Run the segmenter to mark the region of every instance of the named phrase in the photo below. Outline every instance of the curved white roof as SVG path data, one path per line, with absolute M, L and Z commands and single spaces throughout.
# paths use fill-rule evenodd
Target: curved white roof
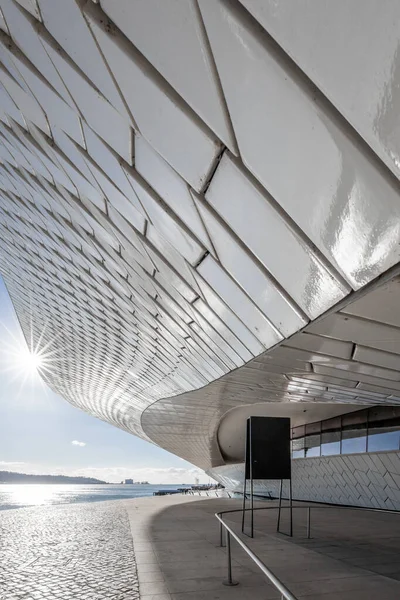
M 331 315 L 277 347 L 333 307 L 342 308 L 357 293 L 361 296 L 384 271 L 396 275 L 400 257 L 399 144 L 396 96 L 400 78 L 398 48 L 399 3 L 389 0 L 381 11 L 381 1 L 321 3 L 257 0 L 86 0 L 0 0 L 0 267 L 25 334 L 48 353 L 52 369 L 42 374 L 51 387 L 72 403 L 86 411 L 207 467 L 223 462 L 215 434 L 221 415 L 234 406 L 255 401 L 303 401 L 303 391 L 319 402 L 327 401 L 326 391 L 312 383 L 354 369 L 353 363 L 376 366 L 376 374 L 357 366 L 356 372 L 387 383 L 365 382 L 387 390 L 369 393 L 328 392 L 329 400 L 359 404 L 378 399 L 396 403 L 391 377 L 378 368 L 397 371 L 398 346 L 379 348 L 386 356 L 375 356 L 376 345 L 354 339 L 349 329 L 333 334 L 312 328 L 331 324 Z M 333 387 L 366 389 L 361 376 L 348 386 L 333 381 Z M 362 314 L 360 318 L 383 323 L 381 312 L 372 319 Z

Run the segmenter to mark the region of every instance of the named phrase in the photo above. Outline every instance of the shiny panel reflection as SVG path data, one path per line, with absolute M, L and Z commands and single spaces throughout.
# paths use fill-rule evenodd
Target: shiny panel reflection
M 304 435 L 297 437 L 292 451 L 308 457 L 330 454 L 338 449 L 336 428 L 316 430 L 312 423 L 337 416 L 337 404 L 355 411 L 358 407 L 400 403 L 399 264 L 400 207 L 397 91 L 400 79 L 397 32 L 399 5 L 392 1 L 377 19 L 371 4 L 361 10 L 361 0 L 345 6 L 348 16 L 339 27 L 345 4 L 316 3 L 312 16 L 303 0 L 287 12 L 288 1 L 158 2 L 163 19 L 154 16 L 153 2 L 0 1 L 0 268 L 26 337 L 55 351 L 51 371 L 43 375 L 49 386 L 79 408 L 208 469 L 231 460 L 229 443 L 219 444 L 218 431 L 228 412 L 239 406 L 285 406 L 305 427 Z M 376 416 L 374 432 L 370 421 L 341 423 L 341 452 L 359 451 L 367 446 L 386 448 L 396 445 L 396 431 Z M 314 418 L 310 404 L 323 406 L 324 414 Z M 319 27 L 328 13 L 332 28 Z

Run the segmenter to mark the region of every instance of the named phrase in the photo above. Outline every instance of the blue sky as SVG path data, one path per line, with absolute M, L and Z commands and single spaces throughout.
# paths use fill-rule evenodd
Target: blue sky
M 119 481 L 126 477 L 158 483 L 193 483 L 196 476 L 203 482 L 208 482 L 208 477 L 189 463 L 153 445 L 84 413 L 52 392 L 37 378 L 26 378 L 22 370 L 9 369 L 10 358 L 9 351 L 10 344 L 15 345 L 15 337 L 23 344 L 23 336 L 4 283 L 0 277 L 0 469 L 29 473 L 56 473 L 93 476 L 110 481 Z M 85 445 L 72 444 L 75 440 Z

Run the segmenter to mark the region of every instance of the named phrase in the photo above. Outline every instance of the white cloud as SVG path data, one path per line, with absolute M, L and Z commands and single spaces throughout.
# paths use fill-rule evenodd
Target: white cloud
M 136 481 L 147 481 L 152 484 L 167 484 L 180 485 L 184 483 L 189 484 L 194 484 L 197 477 L 200 483 L 208 483 L 210 480 L 209 476 L 203 471 L 194 467 L 190 468 L 170 467 L 163 468 L 157 467 L 142 467 L 138 468 L 133 466 L 87 467 L 82 468 L 64 467 L 53 467 L 46 465 L 18 462 L 10 462 L 0 461 L 0 470 L 4 470 L 17 471 L 32 474 L 79 476 L 92 477 L 102 480 L 114 483 L 118 483 L 130 477 Z M 74 446 L 85 445 L 85 443 L 74 440 Z
M 131 478 L 137 481 L 147 481 L 152 484 L 173 484 L 180 485 L 184 483 L 189 484 L 194 484 L 197 477 L 200 483 L 208 483 L 210 479 L 208 475 L 202 470 L 195 468 L 187 468 L 169 467 L 165 468 L 145 467 L 138 468 L 126 466 L 116 466 L 114 467 L 87 467 L 66 472 L 65 474 L 79 476 L 90 476 L 110 482 L 119 482 L 127 478 Z
M 84 442 L 82 442 L 75 440 L 71 442 L 72 445 L 82 447 L 86 446 L 86 443 Z
M 36 464 L 28 465 L 24 470 L 25 473 L 92 477 L 112 483 L 118 483 L 128 478 L 132 478 L 136 481 L 147 481 L 151 484 L 167 484 L 180 485 L 184 483 L 189 484 L 194 484 L 197 477 L 200 483 L 208 483 L 210 479 L 208 475 L 203 471 L 194 467 L 192 468 L 183 468 L 169 467 L 165 468 L 147 467 L 136 468 L 127 466 L 95 467 L 90 466 L 82 468 L 58 467 L 52 467 Z

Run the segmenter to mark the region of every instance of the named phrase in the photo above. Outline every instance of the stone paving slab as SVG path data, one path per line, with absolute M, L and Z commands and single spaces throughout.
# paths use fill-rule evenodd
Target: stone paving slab
M 125 509 L 119 501 L 19 509 L 0 512 L 0 600 L 139 600 L 139 595 L 136 566 L 129 523 Z

